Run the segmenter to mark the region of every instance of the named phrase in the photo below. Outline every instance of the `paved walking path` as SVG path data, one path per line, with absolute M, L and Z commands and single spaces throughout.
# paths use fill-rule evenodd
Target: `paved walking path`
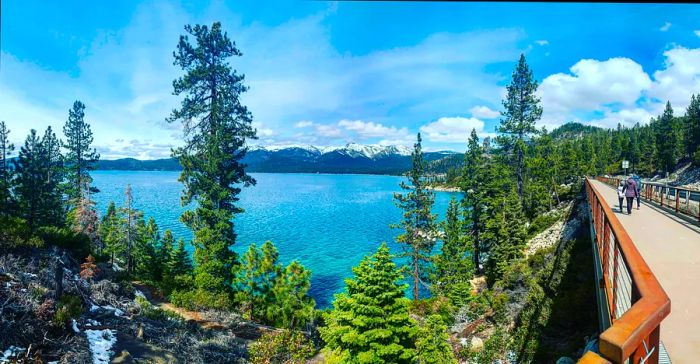
M 595 187 L 609 204 L 641 254 L 670 298 L 671 302 L 671 314 L 661 323 L 661 338 L 674 364 L 693 363 L 700 363 L 700 226 L 673 215 L 653 204 L 643 203 L 640 210 L 636 210 L 636 200 L 631 215 L 620 213 L 616 190 L 600 181 L 591 181 Z

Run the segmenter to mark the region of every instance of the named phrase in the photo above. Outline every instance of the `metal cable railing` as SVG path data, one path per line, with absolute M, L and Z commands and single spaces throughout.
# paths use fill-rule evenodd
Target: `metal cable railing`
M 629 361 L 635 364 L 642 363 L 659 363 L 660 323 L 670 312 L 670 300 L 607 203 L 587 178 L 585 184 L 590 210 L 594 245 L 597 251 L 595 255 L 596 272 L 601 272 L 599 285 L 605 296 L 601 304 L 607 320 L 599 339 L 600 354 L 588 353 L 578 362 L 582 363 L 602 363 L 606 362 L 621 363 Z

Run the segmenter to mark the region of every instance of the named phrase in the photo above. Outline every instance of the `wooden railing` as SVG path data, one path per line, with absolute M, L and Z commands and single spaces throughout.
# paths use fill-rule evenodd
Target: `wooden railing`
M 679 214 L 688 216 L 700 222 L 700 190 L 695 190 L 684 188 L 653 182 L 642 182 L 641 196 L 645 201 L 656 203 L 663 207 L 673 210 Z M 603 177 L 597 177 L 598 180 L 614 187 L 617 187 L 621 179 L 617 178 Z
M 578 362 L 583 363 L 623 363 L 630 359 L 632 363 L 658 363 L 659 356 L 660 328 L 661 321 L 670 314 L 671 303 L 669 298 L 631 240 L 629 236 L 612 211 L 609 205 L 588 179 L 585 179 L 585 187 L 590 209 L 596 260 L 596 269 L 601 272 L 599 286 L 604 293 L 603 308 L 607 315 L 609 326 L 605 327 L 599 338 L 599 354 L 588 353 Z

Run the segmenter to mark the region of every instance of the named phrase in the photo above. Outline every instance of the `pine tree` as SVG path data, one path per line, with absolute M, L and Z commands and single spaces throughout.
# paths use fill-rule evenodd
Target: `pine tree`
M 447 209 L 446 220 L 443 224 L 444 232 L 443 244 L 441 249 L 441 253 L 435 257 L 434 261 L 435 267 L 435 279 L 433 280 L 432 291 L 437 295 L 447 296 L 451 301 L 457 305 L 463 304 L 470 295 L 471 289 L 470 280 L 472 277 L 474 268 L 471 260 L 468 254 L 468 242 L 466 238 L 463 234 L 463 223 L 460 219 L 460 215 L 459 206 L 456 200 L 452 198 Z
M 135 209 L 133 205 L 133 198 L 131 186 L 127 185 L 125 192 L 125 205 L 120 209 L 121 221 L 123 226 L 123 230 L 125 246 L 125 257 L 126 269 L 129 274 L 134 273 L 135 263 L 133 253 L 135 242 L 139 239 L 137 225 L 139 220 L 143 220 L 143 216 L 142 212 Z
M 272 292 L 274 303 L 267 306 L 267 321 L 279 327 L 294 328 L 300 328 L 311 320 L 313 316 L 315 301 L 307 295 L 310 288 L 311 272 L 303 267 L 299 262 L 293 261 L 280 273 L 275 282 Z
M 18 159 L 15 167 L 16 179 L 15 194 L 18 200 L 20 216 L 26 220 L 30 231 L 34 232 L 36 228 L 40 223 L 41 218 L 39 216 L 41 208 L 41 193 L 44 182 L 43 168 L 43 164 L 41 160 L 42 148 L 40 139 L 37 135 L 36 130 L 32 129 L 24 144 L 20 149 Z
M 89 173 L 93 169 L 100 156 L 95 149 L 91 149 L 93 138 L 90 126 L 84 119 L 85 113 L 85 105 L 79 101 L 75 101 L 72 108 L 69 111 L 69 116 L 63 128 L 66 141 L 62 146 L 67 149 L 66 160 L 66 166 L 68 173 L 68 180 L 67 193 L 69 197 L 69 201 L 74 207 L 83 198 L 86 191 L 85 189 L 90 187 L 92 179 Z M 98 192 L 93 187 L 92 192 Z
M 449 336 L 447 332 L 447 327 L 439 315 L 430 315 L 423 324 L 419 327 L 416 339 L 416 362 L 420 364 L 456 364 L 458 363 L 455 357 L 451 346 L 449 342 Z
M 430 259 L 430 255 L 435 244 L 437 232 L 435 220 L 436 216 L 431 211 L 434 201 L 434 193 L 428 189 L 425 174 L 426 163 L 423 158 L 420 133 L 419 132 L 412 156 L 412 170 L 408 172 L 408 184 L 402 181 L 400 187 L 408 192 L 404 194 L 394 193 L 395 204 L 403 211 L 403 219 L 401 223 L 392 227 L 402 228 L 404 232 L 397 237 L 398 242 L 404 244 L 404 252 L 403 257 L 407 257 L 413 279 L 413 298 L 416 302 L 419 297 L 419 283 L 425 274 L 423 267 Z
M 500 125 L 497 129 L 499 133 L 498 142 L 510 156 L 511 163 L 514 167 L 517 184 L 518 197 L 522 198 L 524 189 L 525 157 L 526 142 L 531 135 L 537 132 L 535 124 L 542 114 L 542 109 L 539 105 L 539 99 L 536 95 L 538 84 L 532 77 L 532 72 L 526 62 L 525 57 L 521 54 L 519 62 L 512 76 L 512 80 L 507 89 L 507 95 L 503 103 L 505 110 L 501 113 L 502 117 Z
M 477 272 L 481 272 L 481 254 L 483 249 L 481 235 L 483 228 L 483 218 L 485 211 L 483 184 L 484 150 L 479 144 L 479 139 L 475 129 L 472 129 L 468 143 L 468 147 L 465 153 L 465 164 L 463 170 L 463 178 L 462 190 L 465 194 L 463 200 L 465 221 L 464 222 L 464 227 L 470 237 L 473 244 L 472 249 L 473 265 Z
M 160 235 L 158 227 L 153 217 L 150 217 L 146 223 L 141 214 L 137 222 L 137 237 L 135 240 L 135 265 L 138 276 L 147 281 L 157 285 L 162 280 L 163 276 L 162 272 L 163 268 L 163 264 L 160 259 L 159 252 Z
M 108 206 L 107 210 L 99 225 L 99 236 L 105 247 L 105 252 L 110 255 L 110 261 L 113 266 L 115 262 L 115 257 L 121 257 L 126 251 L 124 244 L 125 238 L 121 227 L 121 223 L 117 214 L 117 210 L 114 202 L 112 200 Z
M 237 272 L 234 283 L 237 292 L 236 297 L 241 304 L 251 320 L 257 320 L 265 317 L 266 308 L 271 301 L 273 296 L 272 291 L 276 280 L 281 268 L 278 264 L 278 251 L 271 242 L 266 241 L 259 250 L 255 244 L 251 244 L 246 253 L 244 254 L 242 263 Z
M 253 185 L 256 181 L 247 174 L 241 161 L 247 151 L 246 140 L 256 138 L 256 133 L 252 126 L 252 115 L 240 101 L 240 95 L 248 89 L 243 83 L 244 77 L 231 68 L 227 59 L 242 54 L 222 30 L 220 22 L 216 22 L 210 27 L 198 25 L 185 27 L 186 32 L 195 38 L 195 44 L 190 43 L 188 36 L 181 36 L 174 57 L 174 63 L 182 68 L 187 74 L 173 82 L 175 96 L 185 94 L 180 110 L 174 110 L 167 120 L 173 122 L 181 121 L 184 127 L 185 145 L 173 151 L 183 169 L 179 180 L 186 185 L 182 201 L 185 206 L 193 201 L 197 203 L 196 209 L 185 212 L 181 219 L 193 232 L 194 258 L 196 262 L 195 280 L 200 296 L 230 294 L 236 257 L 230 247 L 237 241 L 232 220 L 234 215 L 244 211 L 236 204 L 241 186 Z
M 168 269 L 172 276 L 175 277 L 182 275 L 190 274 L 192 270 L 192 263 L 190 259 L 189 254 L 185 248 L 185 243 L 183 239 L 179 239 L 177 249 L 173 252 Z
M 45 226 L 63 226 L 65 220 L 65 216 L 60 185 L 63 181 L 63 157 L 60 153 L 60 142 L 57 138 L 50 125 L 45 132 L 40 144 L 40 162 L 41 166 L 43 183 L 39 189 L 41 204 L 40 214 L 41 224 Z
M 487 282 L 492 285 L 503 276 L 512 262 L 522 257 L 526 241 L 526 232 L 525 228 L 526 220 L 523 214 L 521 206 L 515 191 L 500 196 L 500 203 L 496 199 L 493 205 L 492 214 L 487 223 L 487 229 L 485 235 L 485 239 L 489 241 L 492 247 L 487 267 Z
M 407 300 L 404 296 L 405 285 L 400 284 L 402 275 L 393 262 L 387 244 L 382 244 L 374 255 L 363 258 L 359 265 L 353 268 L 354 277 L 345 280 L 348 292 L 337 294 L 333 304 L 334 308 L 327 317 L 325 327 L 320 328 L 321 337 L 326 343 L 326 349 L 344 363 L 414 363 L 415 352 L 413 339 L 416 330 L 414 322 L 409 317 Z
M 686 111 L 685 122 L 685 127 L 683 133 L 685 137 L 684 143 L 686 155 L 690 157 L 697 155 L 696 164 L 700 165 L 700 94 L 696 95 L 692 95 L 690 103 Z
M 662 115 L 657 119 L 656 128 L 656 142 L 659 165 L 658 167 L 665 172 L 671 172 L 675 166 L 678 156 L 678 134 L 674 124 L 673 110 L 669 101 L 667 102 L 666 107 Z
M 14 145 L 9 140 L 9 135 L 10 131 L 6 126 L 5 122 L 1 120 L 0 125 L 0 215 L 9 215 L 11 212 L 12 202 L 12 192 L 13 170 L 11 167 L 9 157 L 14 150 Z

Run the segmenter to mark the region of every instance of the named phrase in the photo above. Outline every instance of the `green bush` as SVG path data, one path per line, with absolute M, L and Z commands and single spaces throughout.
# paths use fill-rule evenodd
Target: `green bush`
M 194 289 L 192 290 L 176 290 L 169 295 L 170 302 L 176 306 L 191 310 L 212 309 L 229 309 L 233 306 L 228 295 L 224 293 L 214 292 L 210 292 L 199 289 Z
M 70 295 L 63 295 L 59 301 L 56 312 L 54 316 L 53 321 L 54 326 L 61 328 L 65 328 L 69 321 L 78 318 L 83 311 L 82 301 L 79 297 Z
M 172 311 L 164 310 L 154 306 L 147 300 L 141 296 L 137 296 L 135 300 L 141 309 L 141 315 L 150 319 L 159 321 L 176 320 L 182 320 L 182 317 Z
M 43 241 L 38 237 L 32 235 L 26 221 L 20 218 L 8 216 L 0 216 L 0 246 L 2 250 L 26 247 L 39 247 L 43 246 Z
M 529 226 L 527 231 L 528 239 L 533 237 L 555 224 L 561 217 L 559 213 L 552 213 L 550 214 L 545 214 L 537 216 L 532 222 Z
M 292 364 L 300 363 L 305 363 L 307 359 L 314 355 L 316 351 L 314 345 L 301 333 L 297 331 L 283 330 L 284 331 L 268 332 L 264 333 L 256 342 L 250 345 L 249 350 L 249 358 L 252 363 L 267 364 L 287 363 Z
M 50 226 L 51 227 L 42 227 L 38 229 L 37 233 L 47 245 L 54 245 L 72 252 L 77 259 L 81 261 L 83 260 L 91 253 L 90 248 L 90 241 L 87 235 L 76 233 L 69 229 Z

